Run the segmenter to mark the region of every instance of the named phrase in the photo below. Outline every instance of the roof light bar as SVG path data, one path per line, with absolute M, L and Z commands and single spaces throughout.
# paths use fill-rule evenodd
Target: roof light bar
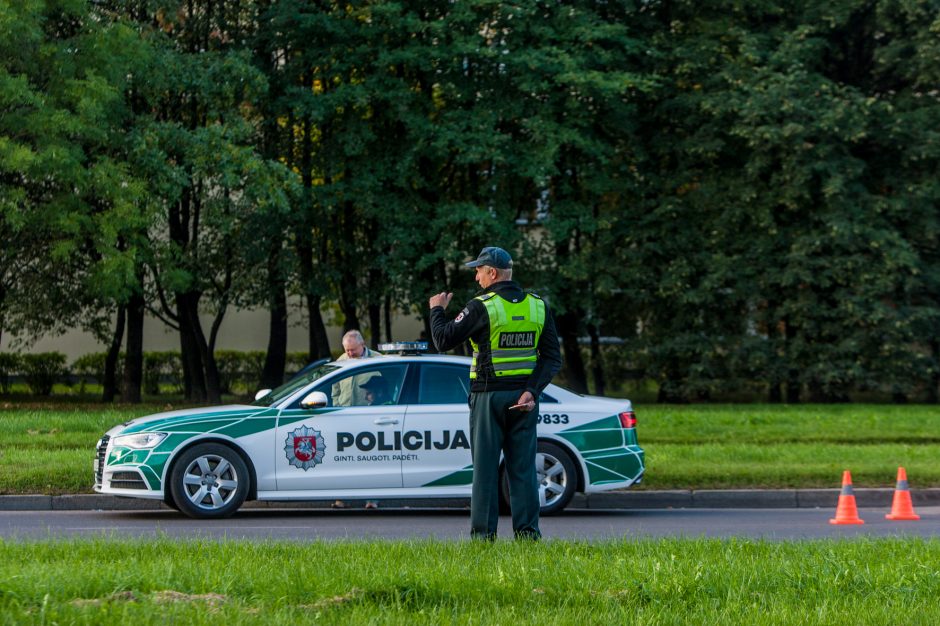
M 428 342 L 420 341 L 415 341 L 411 342 L 397 342 L 383 343 L 378 345 L 379 352 L 387 352 L 403 354 L 416 354 L 428 351 Z

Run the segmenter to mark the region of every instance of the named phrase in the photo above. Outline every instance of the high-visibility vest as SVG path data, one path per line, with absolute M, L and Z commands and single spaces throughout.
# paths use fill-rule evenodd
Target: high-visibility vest
M 528 375 L 533 372 L 537 361 L 536 347 L 545 323 L 545 302 L 535 294 L 527 294 L 519 303 L 512 303 L 494 293 L 489 293 L 476 297 L 484 305 L 488 315 L 490 332 L 489 344 L 482 347 L 470 339 L 473 352 L 470 374 L 470 379 L 476 379 L 481 367 L 481 353 L 487 353 L 497 377 Z

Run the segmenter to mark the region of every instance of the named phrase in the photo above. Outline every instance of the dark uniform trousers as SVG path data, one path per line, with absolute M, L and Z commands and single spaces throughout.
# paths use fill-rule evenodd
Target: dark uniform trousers
M 538 483 L 535 462 L 537 447 L 537 428 L 538 402 L 532 411 L 508 410 L 518 400 L 523 390 L 472 392 L 470 396 L 470 432 L 473 475 L 471 506 L 471 538 L 495 539 L 499 515 L 498 470 L 500 451 L 504 453 L 506 471 L 509 483 L 510 502 L 514 533 L 517 538 L 540 539 Z

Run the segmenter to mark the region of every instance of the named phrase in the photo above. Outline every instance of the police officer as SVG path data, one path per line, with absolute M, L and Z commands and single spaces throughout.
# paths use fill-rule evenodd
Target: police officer
M 508 477 L 514 534 L 518 538 L 537 539 L 541 537 L 538 522 L 540 507 L 535 459 L 537 447 L 536 433 L 539 395 L 561 367 L 561 355 L 553 319 L 546 303 L 537 295 L 525 292 L 512 279 L 512 259 L 506 251 L 497 247 L 485 247 L 468 267 L 476 268 L 476 280 L 482 289 L 451 322 L 446 321 L 444 312 L 454 294 L 443 292 L 430 297 L 430 322 L 432 337 L 437 349 L 443 352 L 469 340 L 473 349 L 471 368 L 470 429 L 473 475 L 471 506 L 471 537 L 495 540 L 499 513 L 498 491 L 500 451 L 504 454 L 506 472 Z

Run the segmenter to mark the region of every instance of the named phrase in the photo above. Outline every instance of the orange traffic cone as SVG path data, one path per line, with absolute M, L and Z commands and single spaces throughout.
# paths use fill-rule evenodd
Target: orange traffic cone
M 851 476 L 849 471 L 845 470 L 843 474 L 842 487 L 838 501 L 836 516 L 834 519 L 830 519 L 830 524 L 840 525 L 861 524 L 865 522 L 859 518 L 855 498 L 853 491 Z
M 898 468 L 896 489 L 894 493 L 892 508 L 891 512 L 884 517 L 889 520 L 900 521 L 915 521 L 920 519 L 920 516 L 914 513 L 905 469 L 902 467 Z

